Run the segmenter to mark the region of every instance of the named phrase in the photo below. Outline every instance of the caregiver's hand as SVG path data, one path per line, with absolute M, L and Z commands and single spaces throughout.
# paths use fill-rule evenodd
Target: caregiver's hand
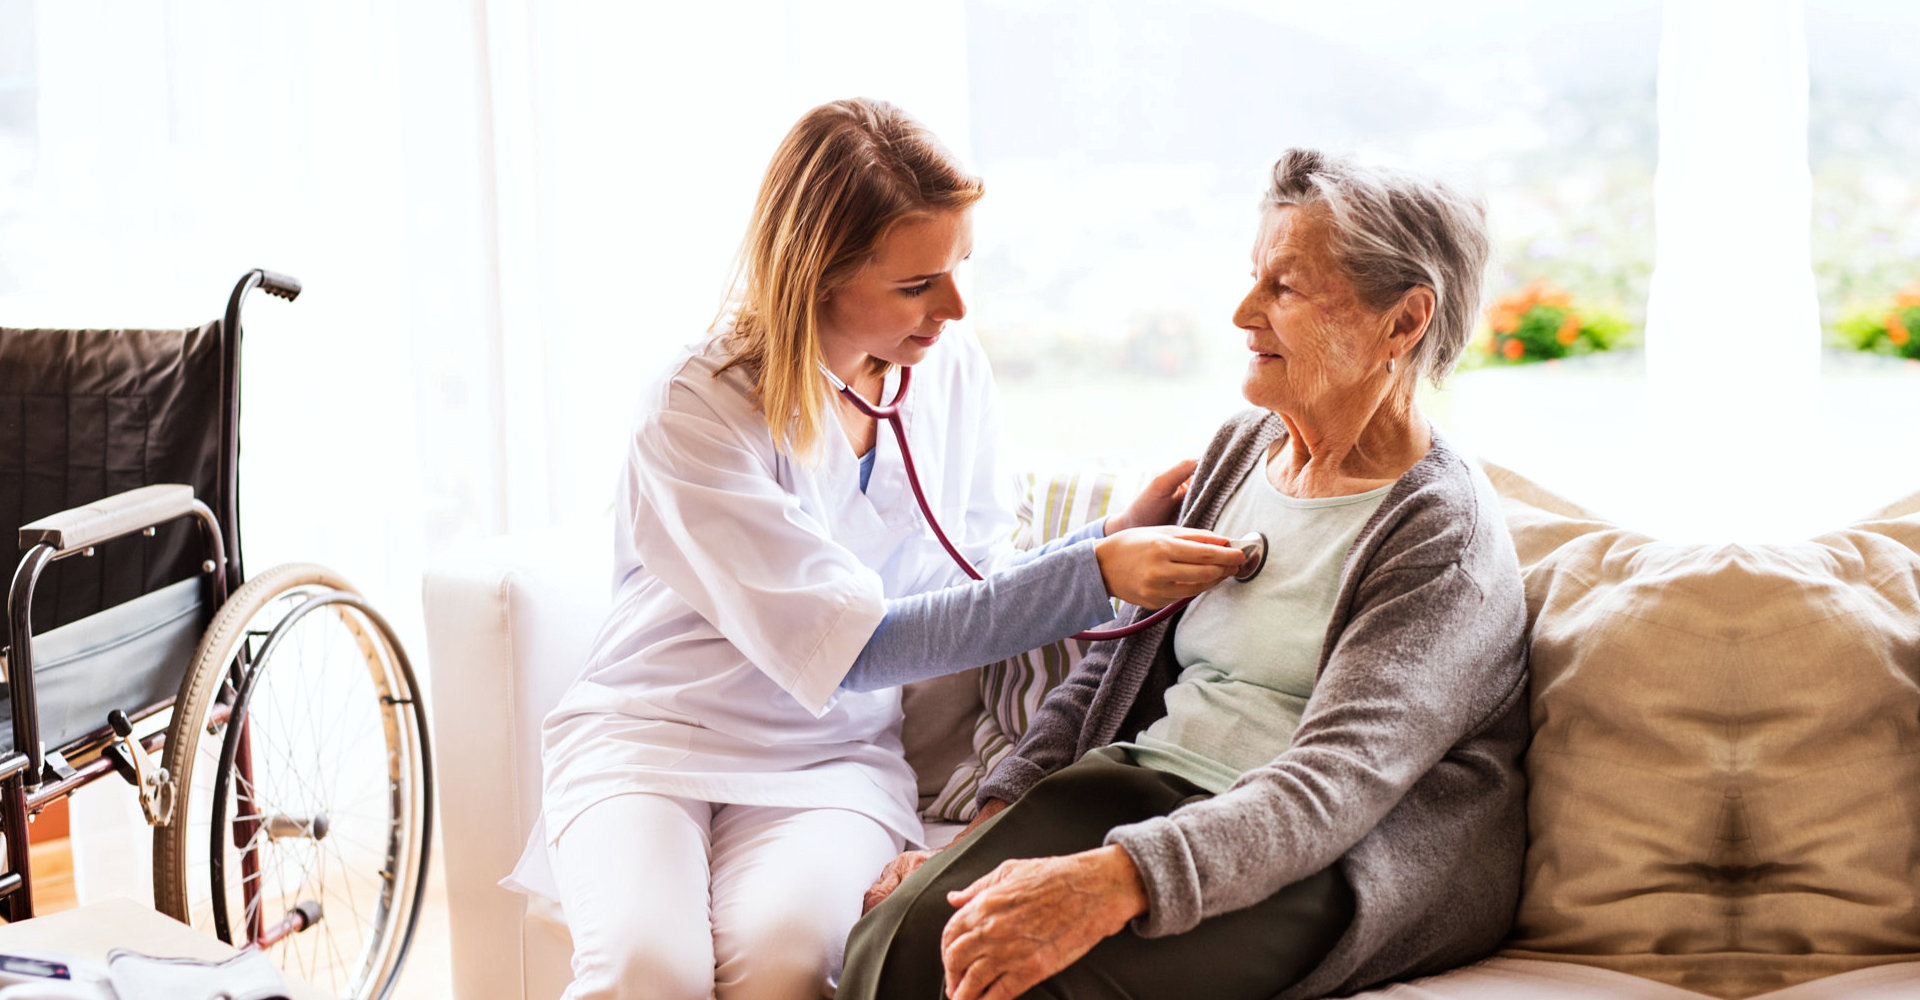
M 1188 490 L 1192 474 L 1198 465 L 1195 460 L 1183 460 L 1154 478 L 1131 503 L 1126 510 L 1107 519 L 1104 526 L 1105 535 L 1113 535 L 1130 528 L 1144 527 L 1172 523 Z
M 1240 566 L 1244 558 L 1227 537 L 1197 528 L 1163 526 L 1130 529 L 1101 539 L 1096 543 L 1096 554 L 1109 595 L 1146 609 L 1156 609 L 1181 598 L 1195 596 L 1231 576 Z
M 959 908 L 943 931 L 942 948 L 946 991 L 953 1000 L 1010 1000 L 1071 965 L 1102 940 L 1124 928 L 1128 921 L 1148 910 L 1145 889 L 1130 857 L 1117 845 L 1060 857 L 1008 860 L 965 889 L 948 894 L 948 902 Z
M 888 863 L 875 883 L 867 889 L 863 897 L 862 915 L 882 902 L 908 877 L 935 854 L 938 850 L 915 850 L 904 852 Z M 945 845 L 951 847 L 1008 806 L 1010 802 L 995 798 L 984 802 L 973 821 Z

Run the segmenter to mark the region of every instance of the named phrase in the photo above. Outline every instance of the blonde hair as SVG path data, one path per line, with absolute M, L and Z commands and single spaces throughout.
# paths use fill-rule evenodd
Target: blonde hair
M 736 261 L 731 296 L 715 329 L 724 328 L 726 359 L 719 372 L 739 365 L 753 377 L 754 397 L 779 449 L 805 458 L 813 455 L 829 418 L 829 384 L 820 371 L 819 312 L 823 295 L 845 284 L 872 258 L 883 238 L 902 220 L 935 212 L 964 210 L 979 199 L 984 188 L 928 130 L 896 106 L 880 100 L 855 98 L 823 104 L 806 113 L 781 141 L 761 185 L 752 220 Z

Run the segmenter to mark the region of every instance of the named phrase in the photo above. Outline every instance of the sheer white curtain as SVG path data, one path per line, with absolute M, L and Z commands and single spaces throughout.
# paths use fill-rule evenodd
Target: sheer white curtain
M 417 598 L 422 562 L 461 540 L 605 511 L 640 380 L 676 345 L 697 337 L 714 315 L 761 170 L 797 113 L 829 98 L 866 93 L 900 102 L 964 152 L 967 132 L 964 18 L 959 0 L 900 7 L 889 3 L 581 4 L 524 0 L 356 0 L 318 5 L 276 0 L 177 0 L 164 4 L 12 1 L 3 8 L 7 63 L 27 66 L 5 95 L 32 93 L 32 113 L 0 121 L 0 320 L 11 326 L 193 325 L 217 316 L 233 279 L 259 265 L 300 277 L 307 289 L 296 304 L 256 297 L 247 315 L 242 513 L 250 568 L 301 558 L 334 565 L 393 619 L 418 659 L 424 652 Z M 82 899 L 144 893 L 146 856 L 129 796 L 111 787 L 76 799 L 77 879 Z
M 246 314 L 242 505 L 248 564 L 256 570 L 290 558 L 326 562 L 354 580 L 414 635 L 422 540 L 423 454 L 459 462 L 435 436 L 449 380 L 423 366 L 439 358 L 463 364 L 453 346 L 484 317 L 475 221 L 473 66 L 462 4 L 350 2 L 326 5 L 179 0 L 166 5 L 80 1 L 37 4 L 33 19 L 37 113 L 16 210 L 0 231 L 7 286 L 0 290 L 0 313 L 8 322 L 59 326 L 194 325 L 219 315 L 232 282 L 249 267 L 263 266 L 297 276 L 307 288 L 294 305 L 255 296 Z
M 965 156 L 967 133 L 965 27 L 961 0 L 906 5 L 869 0 L 663 5 L 594 5 L 487 0 L 478 5 L 492 127 L 490 211 L 498 272 L 491 347 L 502 359 L 495 417 L 503 460 L 497 487 L 500 529 L 524 530 L 606 509 L 639 385 L 669 350 L 699 337 L 716 314 L 761 174 L 781 136 L 803 110 L 827 100 L 856 95 L 883 97 L 907 108 Z
M 1659 96 L 1661 143 L 1655 196 L 1656 256 L 1647 320 L 1647 423 L 1640 429 L 1651 475 L 1638 492 L 1640 524 L 1663 536 L 1723 539 L 1799 538 L 1866 510 L 1872 499 L 1835 497 L 1836 481 L 1808 466 L 1821 453 L 1820 328 L 1810 255 L 1810 178 L 1807 153 L 1808 84 L 1804 16 L 1800 0 L 1754 0 L 1737 8 L 1713 0 L 1668 0 L 1662 45 Z
M 294 305 L 257 297 L 248 312 L 243 497 L 249 565 L 308 558 L 337 565 L 415 636 L 421 559 L 460 539 L 538 527 L 605 509 L 639 383 L 670 348 L 697 337 L 712 319 L 765 162 L 799 111 L 829 98 L 862 94 L 891 98 L 925 120 L 964 154 L 967 138 L 965 27 L 960 0 L 907 7 L 870 1 L 659 6 L 487 0 L 331 3 L 182 0 L 154 5 L 81 0 L 35 4 L 16 30 L 31 31 L 36 109 L 0 180 L 16 178 L 0 216 L 0 316 L 11 325 L 188 325 L 216 316 L 234 277 L 259 265 L 300 277 L 307 289 Z
M 437 439 L 439 430 L 488 409 L 465 380 L 464 337 L 485 320 L 478 214 L 470 11 L 456 2 L 310 4 L 196 0 L 144 5 L 81 0 L 13 8 L 14 31 L 31 32 L 33 112 L 8 147 L 9 210 L 0 221 L 0 315 L 10 326 L 194 325 L 220 315 L 230 284 L 247 268 L 263 266 L 301 278 L 306 291 L 293 305 L 258 296 L 247 311 L 241 513 L 250 569 L 299 558 L 329 564 L 354 581 L 391 617 L 419 656 L 418 595 L 425 486 L 437 472 L 423 456 L 451 465 L 488 452 L 468 438 Z M 82 900 L 147 891 L 145 832 L 124 789 L 104 782 L 74 798 L 76 882 Z

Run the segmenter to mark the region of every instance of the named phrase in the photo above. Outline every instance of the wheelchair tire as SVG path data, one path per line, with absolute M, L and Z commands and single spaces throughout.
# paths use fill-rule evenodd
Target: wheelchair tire
M 285 972 L 351 1000 L 383 1000 L 394 988 L 410 947 L 425 890 L 432 830 L 432 770 L 424 697 L 393 631 L 340 576 L 313 564 L 285 564 L 252 578 L 216 613 L 177 696 L 163 763 L 176 784 L 171 822 L 155 829 L 153 867 L 156 908 L 235 945 L 260 944 Z

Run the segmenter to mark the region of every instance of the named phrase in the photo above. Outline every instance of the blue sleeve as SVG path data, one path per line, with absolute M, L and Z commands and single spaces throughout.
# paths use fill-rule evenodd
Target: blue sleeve
M 1086 540 L 1098 540 L 1105 537 L 1105 517 L 1100 517 L 1090 521 L 1069 535 L 1048 541 L 1038 548 L 1017 553 L 1009 559 L 1007 566 L 1017 566 Z
M 1051 544 L 987 579 L 886 601 L 885 615 L 841 683 L 842 690 L 870 691 L 951 673 L 998 660 L 1051 642 L 1111 619 L 1113 611 L 1095 553 L 1094 537 L 1085 530 Z

